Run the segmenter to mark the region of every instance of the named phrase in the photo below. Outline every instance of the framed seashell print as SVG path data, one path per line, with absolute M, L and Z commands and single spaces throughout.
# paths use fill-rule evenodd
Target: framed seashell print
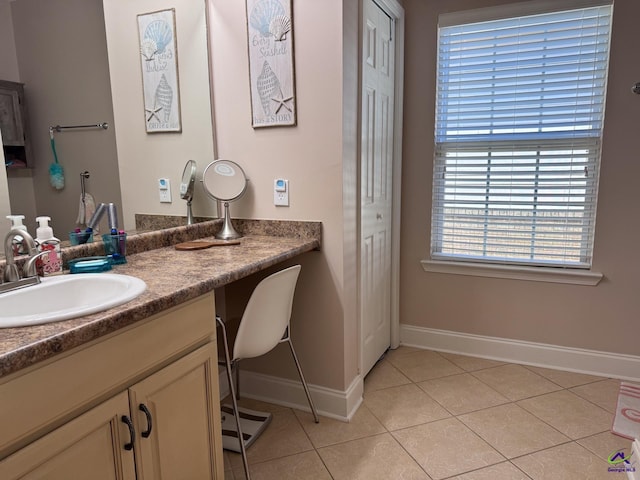
M 147 133 L 174 132 L 181 132 L 181 119 L 177 57 L 177 47 L 175 21 L 175 9 L 169 9 L 138 15 L 139 50 L 142 72 L 142 82 L 144 99 L 144 120 Z
M 291 0 L 246 0 L 248 47 L 252 117 L 253 128 L 297 125 L 296 108 L 295 79 L 293 48 L 293 29 Z

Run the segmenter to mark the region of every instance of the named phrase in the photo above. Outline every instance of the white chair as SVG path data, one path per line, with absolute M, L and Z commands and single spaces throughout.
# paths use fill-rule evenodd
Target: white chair
M 317 424 L 319 419 L 290 337 L 289 327 L 294 293 L 301 266 L 296 265 L 277 272 L 263 279 L 256 287 L 251 296 L 241 319 L 237 335 L 233 347 L 233 358 L 230 357 L 229 349 L 224 321 L 218 315 L 216 319 L 222 330 L 227 378 L 229 383 L 240 448 L 246 477 L 250 480 L 245 441 L 239 440 L 243 438 L 237 402 L 237 392 L 232 379 L 232 371 L 237 365 L 240 360 L 260 356 L 270 351 L 279 343 L 287 342 L 296 365 L 314 419 Z

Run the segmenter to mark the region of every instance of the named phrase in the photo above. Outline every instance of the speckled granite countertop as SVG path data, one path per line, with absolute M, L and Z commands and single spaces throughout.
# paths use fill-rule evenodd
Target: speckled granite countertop
M 221 222 L 211 221 L 186 227 L 176 227 L 129 236 L 127 264 L 114 266 L 113 273 L 129 274 L 145 280 L 148 288 L 141 296 L 123 305 L 98 313 L 74 319 L 30 327 L 0 329 L 0 378 L 146 318 L 242 278 L 299 255 L 319 248 L 321 225 L 317 222 L 286 222 L 252 221 L 238 222 L 235 229 L 244 234 L 240 245 L 217 247 L 193 251 L 177 251 L 172 245 L 197 238 L 211 237 Z M 71 247 L 65 261 L 77 256 L 96 253 L 85 250 L 100 247 L 95 245 Z

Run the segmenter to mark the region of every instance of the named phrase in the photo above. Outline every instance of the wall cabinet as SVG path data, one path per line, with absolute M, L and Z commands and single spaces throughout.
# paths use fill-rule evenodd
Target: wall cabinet
M 32 166 L 32 158 L 27 113 L 24 94 L 24 86 L 20 83 L 0 80 L 0 130 L 2 134 L 2 141 L 5 158 L 5 163 L 8 168 L 23 168 Z
M 9 434 L 3 439 L 0 431 L 0 449 L 4 440 L 8 454 L 0 463 L 0 476 L 3 480 L 22 479 L 66 480 L 72 478 L 139 480 L 223 479 L 223 471 L 217 372 L 217 352 L 213 319 L 213 295 L 207 296 L 134 328 L 0 385 L 0 399 L 4 393 L 9 401 L 7 407 L 18 406 L 20 392 L 26 388 L 39 389 L 37 382 L 63 369 L 68 372 L 59 379 L 65 388 L 76 382 L 72 377 L 83 374 L 85 362 L 95 359 L 104 365 L 106 352 L 131 360 L 132 351 L 179 334 L 175 327 L 182 328 L 181 338 L 172 345 L 156 344 L 156 349 L 147 353 L 153 369 L 126 362 L 117 367 L 126 369 L 112 378 L 108 375 L 97 382 L 115 386 L 96 396 L 96 389 L 93 385 L 79 386 L 73 402 L 60 402 L 56 395 L 38 397 L 40 403 L 48 406 L 42 418 L 31 425 L 27 419 L 21 429 L 9 424 Z M 17 415 L 29 414 L 34 399 L 23 397 L 25 406 Z

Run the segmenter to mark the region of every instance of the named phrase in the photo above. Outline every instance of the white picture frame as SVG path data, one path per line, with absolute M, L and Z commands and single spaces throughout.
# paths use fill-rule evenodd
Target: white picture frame
M 175 9 L 171 8 L 137 15 L 139 39 L 139 53 L 141 61 L 145 128 L 147 133 L 181 132 L 181 117 L 178 66 L 178 58 L 175 19 Z
M 294 58 L 292 0 L 246 0 L 248 48 L 252 120 L 252 128 L 287 126 L 295 126 L 297 122 Z

